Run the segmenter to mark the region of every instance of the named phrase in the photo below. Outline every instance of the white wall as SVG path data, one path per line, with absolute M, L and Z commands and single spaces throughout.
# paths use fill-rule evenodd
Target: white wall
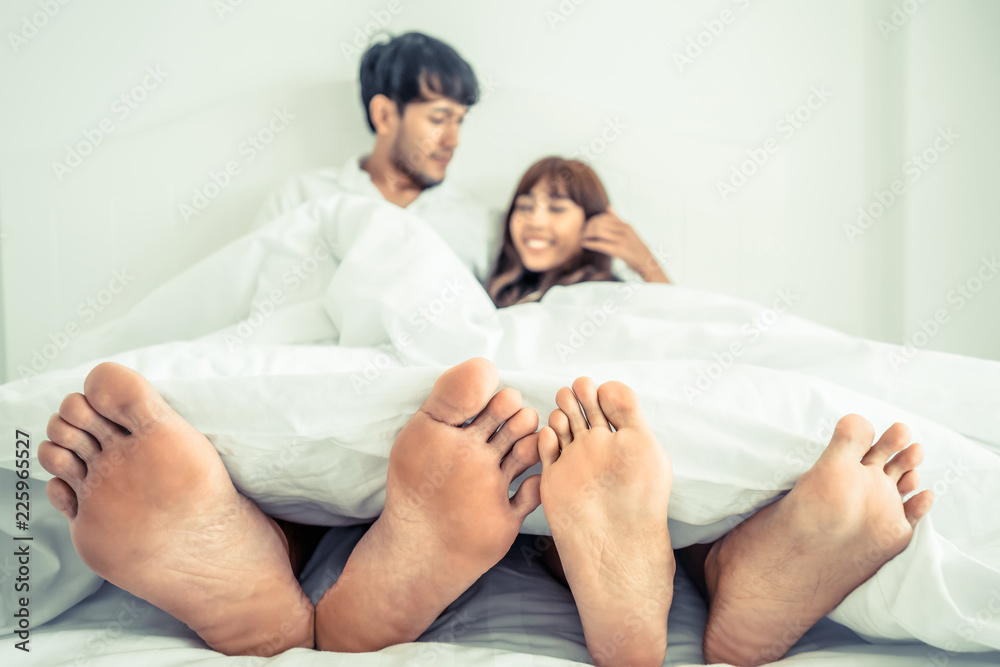
M 1000 1 L 960 2 L 968 11 L 953 12 L 943 3 L 929 3 L 910 30 L 907 55 L 906 126 L 906 156 L 926 151 L 937 128 L 950 125 L 958 136 L 953 146 L 931 165 L 906 195 L 903 245 L 905 252 L 902 335 L 920 344 L 922 331 L 934 329 L 926 324 L 938 312 L 945 311 L 945 323 L 930 341 L 929 348 L 1000 359 L 1000 274 L 983 270 L 983 258 L 1000 260 L 1000 123 Z
M 131 2 L 104 0 L 66 5 L 15 53 L 7 37 L 0 47 L 0 285 L 4 326 L 0 360 L 10 378 L 68 324 L 83 323 L 76 306 L 106 287 L 114 269 L 126 268 L 135 278 L 94 321 L 99 325 L 177 272 L 240 233 L 268 190 L 296 171 L 339 162 L 369 142 L 356 93 L 357 56 L 341 51 L 376 13 L 390 18 L 389 31 L 422 30 L 447 40 L 466 57 L 493 92 L 470 114 L 450 177 L 496 208 L 502 207 L 523 168 L 545 153 L 571 154 L 597 138 L 610 119 L 625 127 L 594 161 L 618 209 L 656 247 L 669 255 L 665 268 L 679 282 L 767 302 L 783 287 L 799 296 L 793 312 L 857 335 L 900 342 L 947 301 L 948 290 L 974 273 L 981 255 L 1000 250 L 997 200 L 990 192 L 997 173 L 1000 49 L 992 35 L 1000 3 L 984 0 L 929 3 L 885 37 L 876 22 L 891 19 L 894 2 L 797 0 L 686 2 L 520 1 L 488 4 L 443 0 L 398 0 L 402 11 L 392 15 L 389 1 L 334 3 L 316 0 L 246 2 L 221 16 L 209 0 Z M 931 348 L 1000 359 L 1000 279 L 985 287 L 926 344 Z M 844 230 L 874 195 L 897 177 L 908 154 L 926 148 L 937 126 L 952 123 L 963 138 L 853 243 Z M 192 224 L 186 224 L 177 207 L 229 160 L 238 160 L 243 171 Z M 112 118 L 116 130 L 61 182 L 50 164 L 104 118 Z M 723 203 L 715 184 L 772 136 L 779 148 L 739 191 Z M 287 107 L 297 118 L 251 161 L 239 152 L 240 141 L 265 125 L 273 109 Z M 120 120 L 112 101 L 141 81 L 150 65 L 169 74 L 126 118 Z M 734 18 L 692 62 L 679 69 L 672 57 L 727 8 Z M 775 124 L 805 103 L 816 86 L 832 95 L 788 138 Z M 38 9 L 37 0 L 16 0 L 0 6 L 0 32 L 15 31 Z

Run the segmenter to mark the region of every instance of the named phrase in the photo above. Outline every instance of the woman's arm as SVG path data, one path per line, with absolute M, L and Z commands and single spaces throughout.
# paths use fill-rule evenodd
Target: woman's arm
M 646 282 L 663 283 L 671 283 L 652 252 L 631 225 L 625 222 L 609 207 L 608 212 L 596 215 L 586 221 L 581 241 L 582 248 L 603 253 L 621 259 Z

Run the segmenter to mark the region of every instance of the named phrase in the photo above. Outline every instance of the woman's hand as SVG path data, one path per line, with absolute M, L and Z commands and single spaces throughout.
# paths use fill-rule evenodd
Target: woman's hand
M 587 220 L 583 228 L 581 244 L 584 249 L 602 253 L 622 260 L 646 282 L 670 283 L 669 280 L 652 253 L 633 228 L 625 222 L 609 207 L 607 212 L 596 215 Z

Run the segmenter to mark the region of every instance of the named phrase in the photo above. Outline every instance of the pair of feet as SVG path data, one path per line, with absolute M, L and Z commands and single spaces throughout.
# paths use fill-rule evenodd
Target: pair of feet
M 497 371 L 485 360 L 473 359 L 444 372 L 419 410 L 400 433 L 390 454 L 385 511 L 355 548 L 340 578 L 314 608 L 297 584 L 283 530 L 236 490 L 211 442 L 178 416 L 140 374 L 115 364 L 101 364 L 86 377 L 83 394 L 69 394 L 48 425 L 48 440 L 39 446 L 39 461 L 55 477 L 48 485 L 49 501 L 68 518 L 74 544 L 85 563 L 101 576 L 182 620 L 215 649 L 228 654 L 272 655 L 297 646 L 360 652 L 416 639 L 445 608 L 507 553 L 526 515 L 543 503 L 567 580 L 579 608 L 588 647 L 597 664 L 663 664 L 675 564 L 666 522 L 672 475 L 670 461 L 643 418 L 636 395 L 619 382 L 596 387 L 585 377 L 559 392 L 549 426 L 536 433 L 538 418 L 512 389 L 496 391 Z M 762 510 L 713 545 L 703 565 L 711 608 L 705 636 L 706 659 L 750 665 L 778 658 L 815 622 L 909 543 L 913 527 L 933 502 L 928 491 L 901 502 L 917 485 L 921 452 L 903 425 L 895 425 L 872 447 L 872 427 L 858 416 L 842 419 L 826 452 L 785 497 Z M 511 498 L 509 483 L 541 460 L 543 473 L 527 478 Z

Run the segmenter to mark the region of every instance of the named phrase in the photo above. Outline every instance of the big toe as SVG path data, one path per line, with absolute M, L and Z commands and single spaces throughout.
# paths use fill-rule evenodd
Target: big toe
M 597 393 L 601 409 L 609 422 L 617 431 L 623 428 L 647 426 L 642 412 L 638 397 L 633 390 L 623 383 L 615 381 L 611 381 L 603 384 L 598 388 Z
M 874 435 L 874 430 L 870 422 L 862 416 L 855 414 L 849 414 L 839 420 L 829 443 L 823 455 L 828 456 L 845 456 L 855 461 L 859 461 L 870 451 Z
M 499 382 L 498 372 L 493 364 L 484 358 L 472 358 L 445 371 L 437 380 L 427 399 L 423 403 L 421 410 L 429 414 L 433 419 L 455 426 L 461 426 L 480 413 L 490 400 Z
M 154 387 L 138 372 L 113 362 L 104 362 L 95 367 L 88 375 L 84 383 L 84 397 L 97 413 L 131 433 L 141 433 L 145 428 L 161 419 L 169 408 Z

